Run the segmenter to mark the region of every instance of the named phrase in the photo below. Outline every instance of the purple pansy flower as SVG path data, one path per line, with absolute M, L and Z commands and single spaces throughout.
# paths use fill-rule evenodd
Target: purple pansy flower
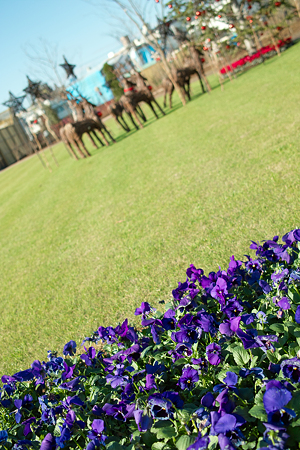
M 208 408 L 212 408 L 215 404 L 215 399 L 212 393 L 211 392 L 207 392 L 201 399 L 201 404 L 206 407 Z
M 152 418 L 147 415 L 144 415 L 142 410 L 139 409 L 134 411 L 134 418 L 140 432 L 145 432 L 150 429 L 153 423 L 153 422 Z
M 242 313 L 243 309 L 243 308 L 239 301 L 235 298 L 230 300 L 229 300 L 226 305 L 222 308 L 222 312 L 224 312 L 227 316 L 228 318 L 232 318 L 238 316 L 241 311 Z
M 94 442 L 96 446 L 99 446 L 100 444 L 104 444 L 106 437 L 103 433 L 105 426 L 104 421 L 100 419 L 94 419 L 92 423 L 92 429 L 88 434 L 88 438 Z
M 286 310 L 287 310 L 291 308 L 290 302 L 288 298 L 286 297 L 282 297 L 280 301 L 279 300 L 277 304 L 281 309 Z
M 239 329 L 239 325 L 241 320 L 241 318 L 239 315 L 238 317 L 234 317 L 220 324 L 219 329 L 220 333 L 227 336 L 233 336 L 235 332 Z
M 206 371 L 208 367 L 208 363 L 206 359 L 204 358 L 197 358 L 199 359 L 192 358 L 191 360 L 192 364 L 200 366 L 199 367 L 199 372 L 202 373 L 202 371 Z
M 295 321 L 296 323 L 300 324 L 300 305 L 298 305 L 295 313 Z
M 179 384 L 182 390 L 187 389 L 189 390 L 193 388 L 195 383 L 200 380 L 199 379 L 198 371 L 190 367 L 188 367 L 183 369 L 182 374 L 179 380 Z
M 146 377 L 146 382 L 145 386 L 146 390 L 157 389 L 157 387 L 155 381 L 155 375 L 153 374 L 147 374 Z
M 34 417 L 33 417 L 26 419 L 23 423 L 22 421 L 22 425 L 25 425 L 23 433 L 25 437 L 26 436 L 31 432 L 31 426 L 29 426 L 33 423 L 36 423 L 36 418 Z
M 150 406 L 150 410 L 151 414 L 154 419 L 164 420 L 168 420 L 172 415 L 172 403 L 168 400 L 163 398 L 161 394 L 156 396 L 150 396 L 148 402 Z
M 217 299 L 222 306 L 226 305 L 225 304 L 225 299 L 228 293 L 227 284 L 227 283 L 224 279 L 219 277 L 217 280 L 216 284 L 211 291 L 210 294 L 213 298 Z
M 63 353 L 65 356 L 70 355 L 68 356 L 73 356 L 76 352 L 76 346 L 77 346 L 75 341 L 71 340 L 64 346 Z
M 300 360 L 296 357 L 289 360 L 286 360 L 281 363 L 281 369 L 285 377 L 290 379 L 291 380 L 295 383 L 299 383 L 300 381 Z
M 147 315 L 153 310 L 148 302 L 142 302 L 140 307 L 135 309 L 135 315 L 143 315 L 143 318 L 146 314 Z
M 63 381 L 67 380 L 67 379 L 72 377 L 75 369 L 76 365 L 70 366 L 69 367 L 65 361 L 63 363 L 65 371 L 62 374 L 61 378 Z
M 250 329 L 246 331 L 248 332 L 244 332 L 240 329 L 239 328 L 236 332 L 237 335 L 242 341 L 245 349 L 260 347 L 265 353 L 268 350 L 274 351 L 274 347 L 272 343 L 272 342 L 276 342 L 278 341 L 278 337 L 274 335 L 258 336 L 258 333 L 256 329 Z
M 80 357 L 85 363 L 87 366 L 91 366 L 93 363 L 93 359 L 94 359 L 96 355 L 96 351 L 94 347 L 89 347 L 88 351 L 85 347 L 84 347 L 86 351 L 86 354 L 82 354 Z
M 209 362 L 213 365 L 218 365 L 221 361 L 221 346 L 217 345 L 219 344 L 211 343 L 206 348 L 206 354 Z
M 221 392 L 225 389 L 228 388 L 233 390 L 236 391 L 236 389 L 235 387 L 238 381 L 238 376 L 233 372 L 229 371 L 227 372 L 226 373 L 226 377 L 224 378 L 222 383 L 215 386 L 214 385 L 213 391 L 216 392 Z
M 73 391 L 76 391 L 80 389 L 81 388 L 80 381 L 80 377 L 77 377 L 72 380 L 68 382 L 64 383 L 61 384 L 60 387 L 62 389 Z
M 186 273 L 187 275 L 193 283 L 197 281 L 200 281 L 202 276 L 204 273 L 202 269 L 196 269 L 194 265 L 192 263 L 188 269 L 187 269 Z
M 203 450 L 207 449 L 210 441 L 209 437 L 207 436 L 202 437 L 201 433 L 200 432 L 194 443 L 187 448 L 187 450 Z
M 271 292 L 272 291 L 272 287 L 270 286 L 269 285 L 266 281 L 262 280 L 259 280 L 259 285 L 261 288 L 264 294 L 267 294 Z
M 289 402 L 292 398 L 292 394 L 281 382 L 274 380 L 271 381 L 266 384 L 266 391 L 263 397 L 263 403 L 267 414 L 283 409 Z
M 55 450 L 56 448 L 56 444 L 55 437 L 50 433 L 46 434 L 46 435 L 42 441 L 40 450 Z
M 249 369 L 243 368 L 239 371 L 239 375 L 243 378 L 245 378 L 253 374 L 256 378 L 261 379 L 265 378 L 264 377 L 264 373 L 262 368 L 257 367 L 255 368 Z

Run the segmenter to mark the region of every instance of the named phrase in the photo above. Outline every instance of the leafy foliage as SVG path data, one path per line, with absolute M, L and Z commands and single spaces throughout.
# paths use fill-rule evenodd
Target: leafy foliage
M 119 100 L 120 98 L 123 94 L 123 89 L 118 80 L 113 70 L 113 67 L 107 63 L 105 63 L 102 69 L 102 72 L 106 80 L 106 83 L 113 93 L 115 100 Z
M 256 258 L 247 257 L 243 263 L 232 256 L 227 271 L 211 272 L 208 276 L 192 265 L 187 270 L 185 279 L 173 292 L 165 313 L 158 311 L 145 302 L 134 312 L 142 317 L 140 331 L 129 326 L 127 320 L 116 327 L 101 327 L 83 341 L 84 354 L 76 355 L 77 343 L 71 340 L 64 346 L 62 358 L 48 351 L 48 362 L 34 361 L 29 369 L 2 378 L 0 417 L 0 442 L 5 449 L 42 449 L 75 448 L 91 450 L 106 447 L 111 450 L 151 449 L 156 450 L 231 449 L 240 448 L 299 449 L 300 401 L 300 228 L 286 234 L 281 245 L 277 236 L 261 244 L 252 241 L 251 248 L 256 251 Z M 101 341 L 100 351 L 94 347 Z

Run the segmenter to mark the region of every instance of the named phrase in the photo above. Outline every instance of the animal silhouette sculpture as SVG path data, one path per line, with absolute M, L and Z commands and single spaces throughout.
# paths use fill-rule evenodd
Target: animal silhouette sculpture
M 109 145 L 107 139 L 105 138 L 104 131 L 115 144 L 115 140 L 102 121 L 95 111 L 94 109 L 94 105 L 87 100 L 87 99 L 83 98 L 82 101 L 82 106 L 84 110 L 84 115 L 85 119 L 89 119 L 93 120 L 98 124 L 98 128 L 97 129 L 100 133 L 104 141 L 107 145 Z
M 202 93 L 205 93 L 203 82 L 204 81 L 208 93 L 212 90 L 204 72 L 202 61 L 202 55 L 201 51 L 191 44 L 189 48 L 190 50 L 191 58 L 186 58 L 183 68 L 178 69 L 172 68 L 172 72 L 173 76 L 190 101 L 190 79 L 192 75 L 197 74 L 201 85 Z M 169 100 L 170 108 L 172 108 L 172 95 L 174 91 L 174 87 L 172 81 L 167 77 L 162 81 L 162 86 L 164 90 L 164 107 L 166 107 L 166 98 L 169 94 Z
M 114 118 L 119 124 L 126 132 L 130 132 L 130 129 L 123 116 L 124 108 L 119 101 L 113 101 L 109 106 L 110 111 Z
M 187 96 L 189 100 L 191 99 L 190 94 L 190 76 L 184 69 L 180 69 L 172 68 L 172 74 L 174 79 L 182 90 L 185 96 Z M 164 107 L 166 107 L 166 102 L 167 94 L 169 97 L 169 104 L 170 110 L 172 107 L 172 96 L 175 88 L 174 87 L 173 83 L 169 77 L 165 77 L 162 82 L 162 86 L 164 91 Z
M 153 106 L 153 102 L 164 116 L 165 114 L 164 112 L 156 100 L 153 95 L 151 86 L 146 83 L 147 79 L 139 72 L 135 69 L 133 65 L 132 66 L 134 73 L 129 79 L 134 83 L 136 87 L 133 91 L 132 96 L 134 101 L 137 105 L 141 102 L 147 103 L 152 110 L 158 120 L 159 117 Z
M 89 152 L 86 148 L 82 139 L 83 133 L 94 133 L 94 135 L 99 141 L 103 145 L 102 141 L 95 134 L 95 130 L 101 131 L 101 127 L 92 119 L 86 119 L 80 122 L 70 123 L 66 124 L 63 128 L 60 129 L 60 135 L 62 140 L 71 154 L 72 154 L 75 159 L 79 159 L 71 146 L 74 146 L 82 159 L 88 156 L 91 156 Z M 93 145 L 97 148 L 96 144 L 92 138 Z
M 119 100 L 119 102 L 125 111 L 129 116 L 135 128 L 138 130 L 139 128 L 135 121 L 136 120 L 141 128 L 143 128 L 143 125 L 137 113 L 137 108 L 138 104 L 134 101 L 134 97 L 133 95 L 135 87 L 135 84 L 125 78 L 121 75 L 118 75 L 122 77 L 122 81 L 124 89 L 124 93 Z M 144 121 L 144 116 L 143 119 Z

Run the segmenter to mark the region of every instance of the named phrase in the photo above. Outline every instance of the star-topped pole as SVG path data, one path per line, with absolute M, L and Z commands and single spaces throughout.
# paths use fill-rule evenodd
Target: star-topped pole
M 61 67 L 65 70 L 67 77 L 68 78 L 72 76 L 72 77 L 77 78 L 75 74 L 74 73 L 74 69 L 76 66 L 77 65 L 69 64 L 65 56 L 63 56 L 64 62 L 64 64 L 60 64 Z
M 33 82 L 27 75 L 28 85 L 24 90 L 25 93 L 30 95 L 32 100 L 33 101 L 35 101 L 37 99 L 46 99 L 49 97 L 48 96 L 42 89 L 41 82 Z
M 27 95 L 25 95 L 18 97 L 14 96 L 9 90 L 9 100 L 3 103 L 3 105 L 8 107 L 12 109 L 13 113 L 15 114 L 22 111 L 26 111 L 22 104 L 26 96 Z

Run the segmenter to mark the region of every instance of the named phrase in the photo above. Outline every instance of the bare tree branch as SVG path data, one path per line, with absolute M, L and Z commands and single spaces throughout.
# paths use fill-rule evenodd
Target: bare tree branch
M 86 2 L 103 7 L 110 5 L 114 5 L 118 6 L 120 10 L 136 27 L 139 32 L 143 35 L 146 42 L 154 48 L 159 54 L 167 75 L 172 82 L 184 106 L 186 102 L 184 94 L 178 83 L 176 78 L 172 72 L 171 67 L 167 60 L 164 50 L 159 41 L 159 37 L 152 29 L 147 22 L 146 11 L 147 10 L 141 11 L 138 5 L 138 0 L 100 0 L 97 2 L 90 0 L 85 0 Z M 165 6 L 164 0 L 161 0 L 162 4 L 162 13 Z M 114 8 L 113 15 L 115 18 L 116 12 Z M 146 29 L 146 33 L 142 32 Z
M 62 87 L 64 83 L 61 76 L 59 72 L 59 66 L 58 62 L 61 55 L 59 53 L 58 49 L 58 45 L 54 45 L 48 42 L 47 40 L 40 38 L 38 44 L 34 45 L 27 45 L 23 50 L 31 64 L 34 69 L 34 74 L 38 73 L 47 78 L 47 80 Z

